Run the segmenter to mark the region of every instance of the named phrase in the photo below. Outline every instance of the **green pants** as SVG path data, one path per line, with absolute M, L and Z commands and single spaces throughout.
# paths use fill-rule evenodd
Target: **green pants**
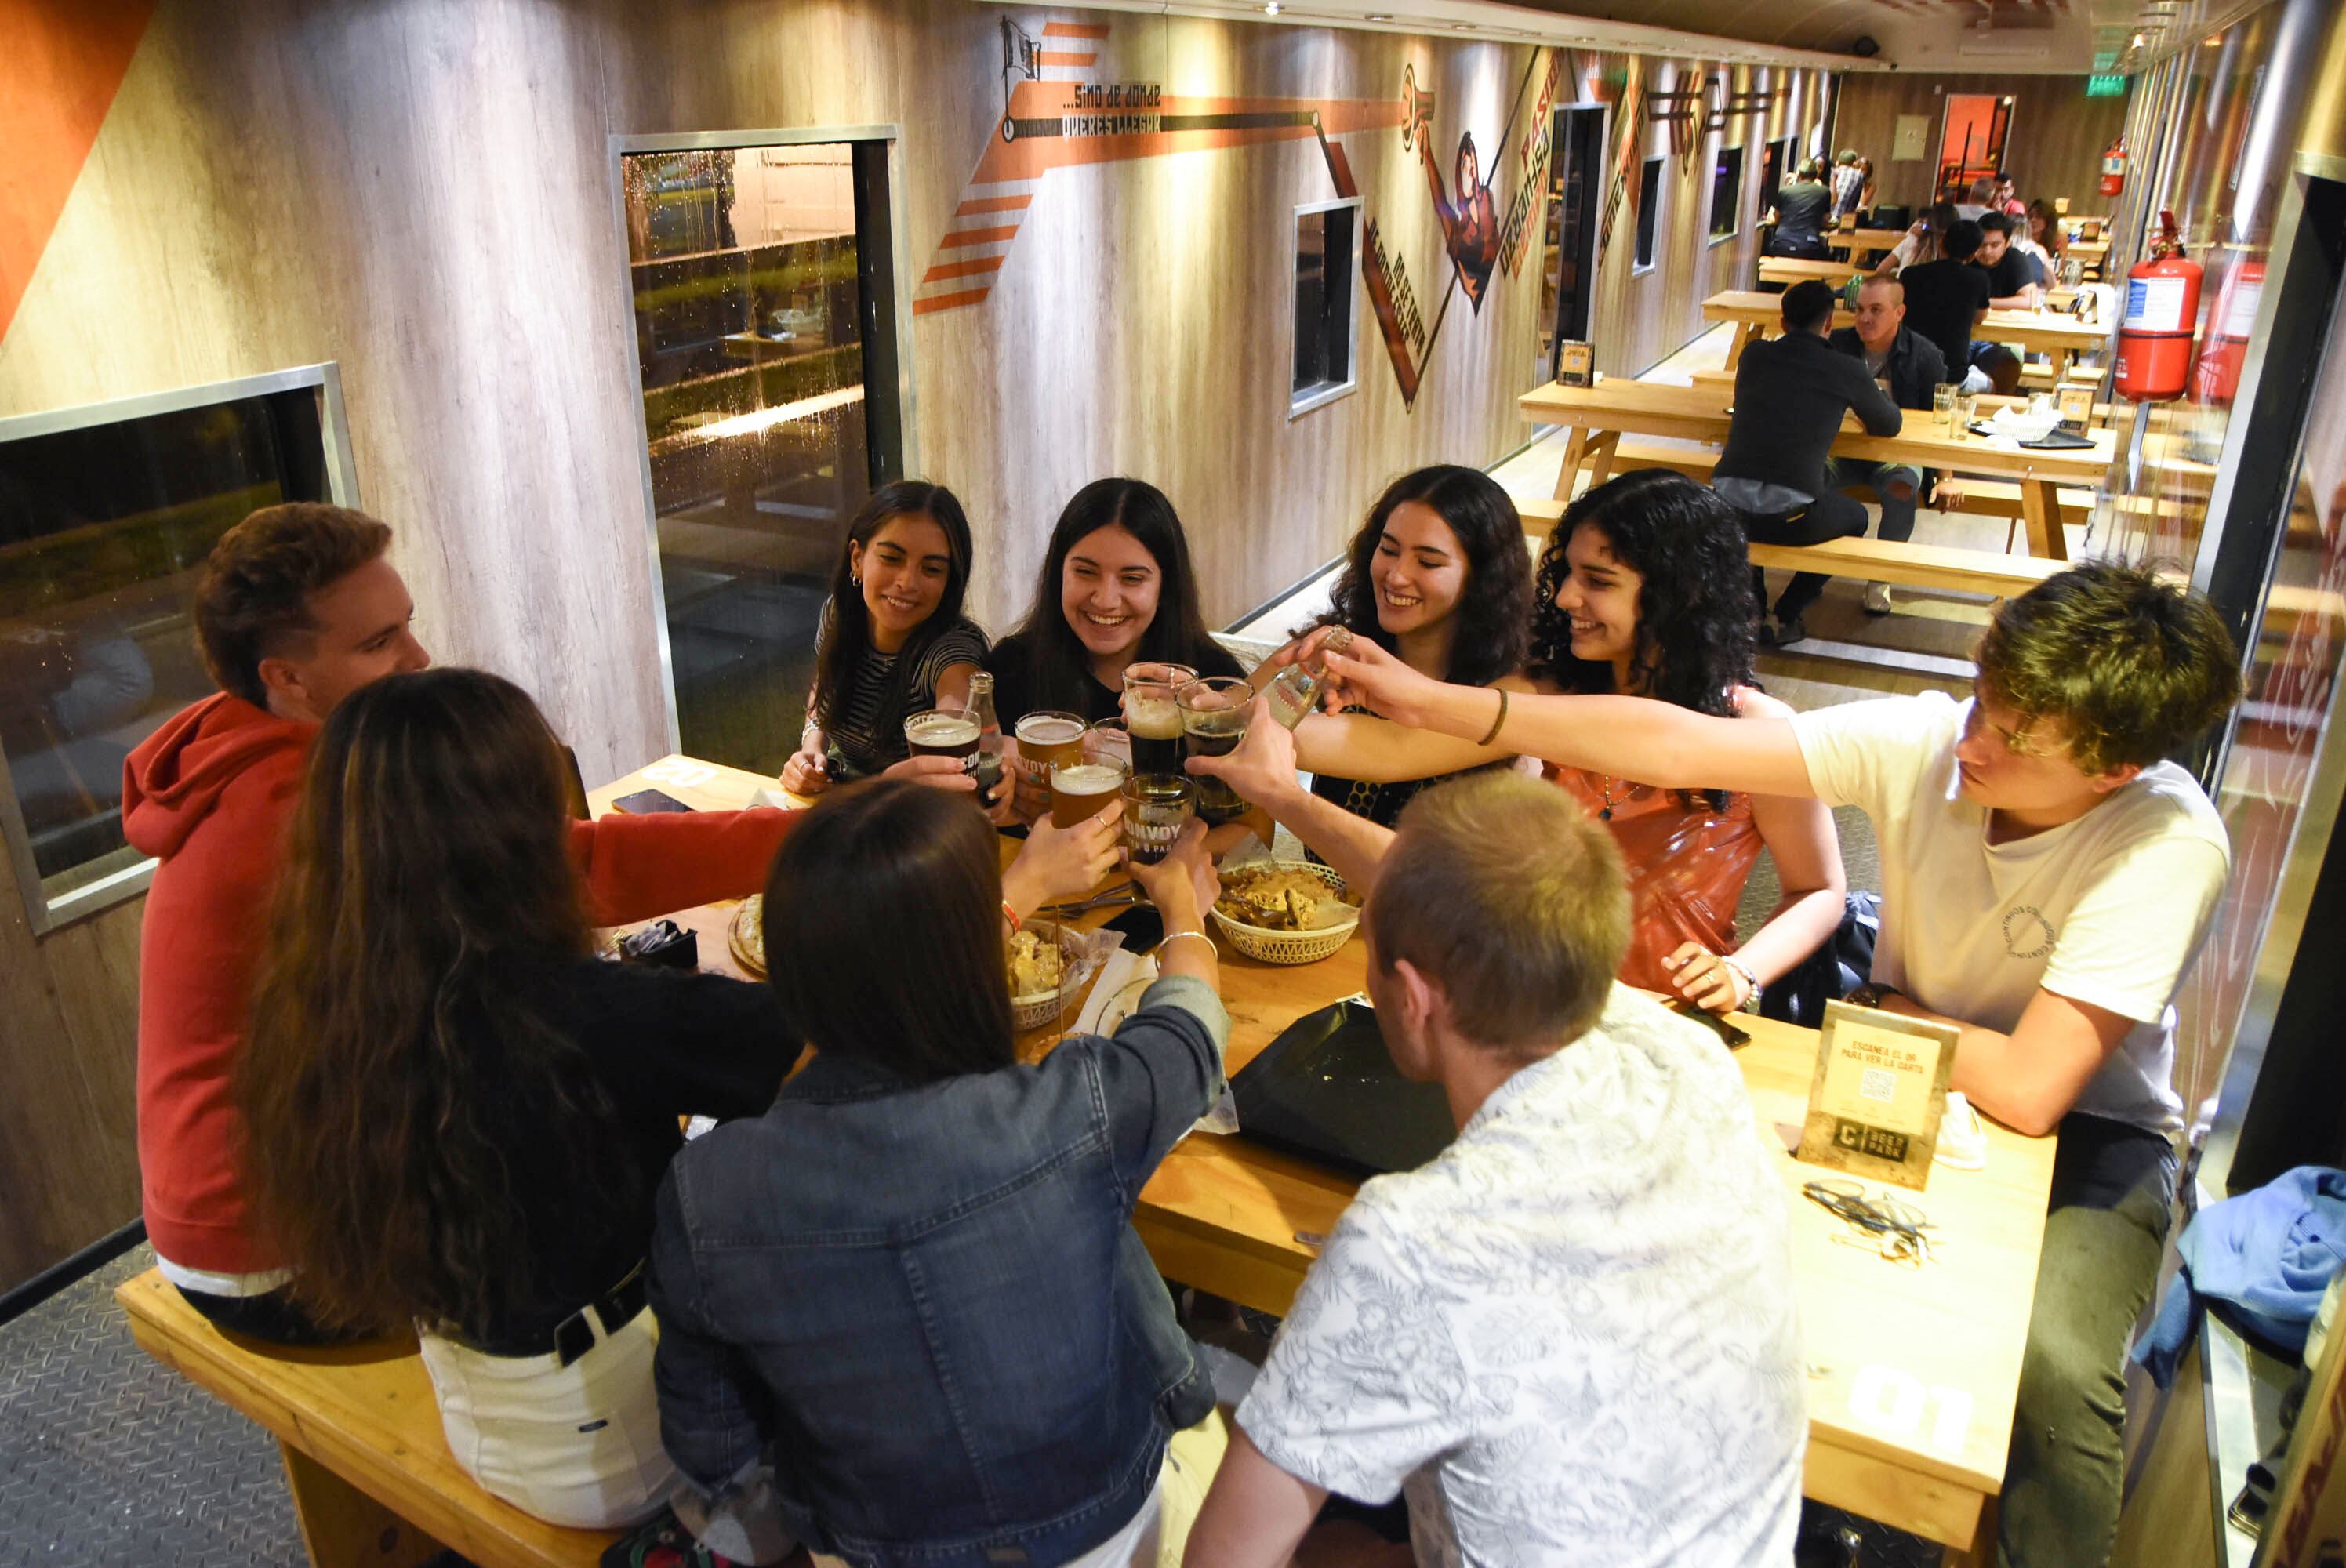
M 2109 1558 L 2121 1503 L 2126 1355 L 2129 1338 L 2157 1279 L 2176 1178 L 2173 1149 L 2163 1136 L 2100 1118 L 2072 1114 L 2062 1127 L 2000 1507 L 2000 1563 L 2006 1568 L 2094 1568 Z

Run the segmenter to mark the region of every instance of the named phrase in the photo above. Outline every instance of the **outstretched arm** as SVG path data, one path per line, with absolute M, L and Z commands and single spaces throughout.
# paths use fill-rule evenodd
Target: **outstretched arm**
M 1716 718 L 1654 699 L 1612 696 L 1556 696 L 1510 693 L 1505 718 L 1491 742 L 1499 753 L 1516 752 L 1664 788 L 1726 789 L 1808 799 L 1817 794 L 1790 720 Z M 1321 650 L 1327 667 L 1336 680 L 1336 700 L 1364 706 L 1402 725 L 1479 741 L 1500 716 L 1500 695 L 1493 689 L 1433 682 L 1376 646 L 1357 640 L 1344 655 Z
M 1344 880 L 1352 894 L 1364 897 L 1374 881 L 1377 867 L 1393 838 L 1392 832 L 1305 790 L 1298 776 L 1295 739 L 1264 712 L 1259 702 L 1246 738 L 1233 751 L 1219 757 L 1193 757 L 1186 763 L 1191 774 L 1221 779 L 1250 804 L 1261 808 L 1288 828 Z

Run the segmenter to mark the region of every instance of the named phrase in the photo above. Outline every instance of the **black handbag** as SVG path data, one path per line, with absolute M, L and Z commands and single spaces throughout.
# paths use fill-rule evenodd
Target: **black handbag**
M 1764 991 L 1760 1010 L 1761 1016 L 1812 1028 L 1821 1026 L 1826 1002 L 1841 999 L 1869 979 L 1881 921 L 1879 895 L 1869 891 L 1854 891 L 1846 895 L 1843 917 L 1833 933 L 1804 960 Z

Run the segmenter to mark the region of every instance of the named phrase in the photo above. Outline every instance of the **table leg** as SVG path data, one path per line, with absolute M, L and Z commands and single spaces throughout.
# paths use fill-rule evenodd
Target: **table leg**
M 2060 520 L 2057 487 L 2053 482 L 2032 477 L 2024 479 L 2019 487 L 2032 554 L 2055 560 L 2068 560 L 2066 536 Z
M 414 1568 L 444 1552 L 441 1543 L 294 1446 L 280 1442 L 287 1481 L 310 1559 L 315 1568 Z
M 1746 347 L 1761 334 L 1758 323 L 1739 322 L 1726 358 L 1725 368 L 1730 370 L 1737 368 L 1740 357 Z
M 1569 502 L 1573 497 L 1574 479 L 1582 463 L 1589 433 L 1578 426 L 1566 429 L 1565 445 L 1554 493 L 1555 498 Z
M 2066 375 L 2071 356 L 2070 351 L 2066 348 L 2056 347 L 2048 351 L 2048 356 L 2052 370 L 2054 382 L 2057 384 Z
M 1587 488 L 1592 489 L 1605 483 L 1609 477 L 1619 438 L 1618 432 L 1605 432 L 1595 436 L 1589 446 L 1588 456 L 1590 469 Z

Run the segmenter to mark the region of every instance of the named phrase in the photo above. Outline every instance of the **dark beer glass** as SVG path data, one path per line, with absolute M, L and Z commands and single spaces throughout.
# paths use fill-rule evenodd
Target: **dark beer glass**
M 1253 693 L 1249 682 L 1241 677 L 1208 677 L 1191 682 L 1178 693 L 1186 750 L 1188 756 L 1219 756 L 1234 750 L 1246 736 Z M 1194 775 L 1198 816 L 1216 825 L 1234 820 L 1244 812 L 1246 804 L 1227 783 L 1218 779 Z

